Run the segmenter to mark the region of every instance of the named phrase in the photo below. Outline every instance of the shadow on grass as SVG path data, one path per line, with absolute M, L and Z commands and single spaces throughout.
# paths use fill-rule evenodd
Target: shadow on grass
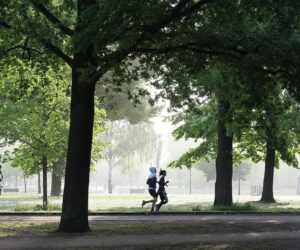
M 135 223 L 130 223 L 123 221 L 116 221 L 108 223 L 98 222 L 91 222 L 90 225 L 92 232 L 84 233 L 62 233 L 56 232 L 59 223 L 39 222 L 6 222 L 0 224 L 0 239 L 3 237 L 53 237 L 58 236 L 99 235 L 137 235 L 158 234 L 199 234 L 238 233 L 265 232 L 294 231 L 299 230 L 299 223 L 288 223 L 262 222 L 259 223 L 255 222 L 237 222 L 215 221 L 197 221 L 193 222 L 183 221 L 179 222 L 175 220 L 171 222 L 136 221 Z

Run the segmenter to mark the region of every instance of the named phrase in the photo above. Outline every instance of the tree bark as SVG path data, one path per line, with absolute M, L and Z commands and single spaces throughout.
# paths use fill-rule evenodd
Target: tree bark
M 38 194 L 42 193 L 41 192 L 41 179 L 40 172 L 38 172 Z
M 52 170 L 52 174 L 51 189 L 51 196 L 59 196 L 61 193 L 61 177 L 55 173 L 55 170 Z
M 24 192 L 27 193 L 27 187 L 26 178 L 27 177 L 23 176 L 24 186 Z
M 42 158 L 42 168 L 43 184 L 43 210 L 47 210 L 48 209 L 48 205 L 47 188 L 47 167 L 48 169 L 47 164 L 47 158 L 48 157 L 44 156 Z
M 275 168 L 275 157 L 276 153 L 275 150 L 272 145 L 272 141 L 270 137 L 268 137 L 266 145 L 266 149 L 265 168 L 263 186 L 262 196 L 260 201 L 263 202 L 268 203 L 272 203 L 276 202 L 274 198 L 273 191 L 274 170 Z
M 88 220 L 88 195 L 91 151 L 93 130 L 94 112 L 94 101 L 95 83 L 90 83 L 84 80 L 84 74 L 88 68 L 80 67 L 82 64 L 88 66 L 86 58 L 79 55 L 74 57 L 74 65 L 72 71 L 72 87 L 71 110 L 71 116 L 68 145 L 66 169 L 65 174 L 65 185 L 64 190 L 62 211 L 60 225 L 58 230 L 64 232 L 81 232 L 90 231 Z
M 108 163 L 108 193 L 111 194 L 112 194 L 112 174 L 113 166 L 111 160 L 109 160 Z
M 227 136 L 227 131 L 225 125 L 225 119 L 228 112 L 229 106 L 225 101 L 219 101 L 218 107 L 219 111 L 218 126 L 218 149 L 216 163 L 216 173 L 215 192 L 215 196 L 214 205 L 219 205 L 232 206 L 232 174 L 233 170 L 232 165 L 232 149 L 233 137 L 228 135 Z
M 66 162 L 66 152 L 65 152 L 53 163 L 52 168 L 52 173 L 51 192 L 51 196 L 59 196 L 61 193 L 62 175 L 64 172 L 64 170 Z

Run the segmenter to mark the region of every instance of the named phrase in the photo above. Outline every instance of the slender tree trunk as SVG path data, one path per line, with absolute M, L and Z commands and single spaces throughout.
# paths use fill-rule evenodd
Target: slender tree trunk
M 74 56 L 74 64 L 72 70 L 72 87 L 71 110 L 71 116 L 68 145 L 66 169 L 65 174 L 65 184 L 63 198 L 62 214 L 59 229 L 57 230 L 64 232 L 81 232 L 90 231 L 88 220 L 88 199 L 89 179 L 92 141 L 94 114 L 94 101 L 95 83 L 90 83 L 84 80 L 84 73 L 87 73 L 87 68 L 79 67 L 79 65 L 86 65 L 88 68 L 87 58 L 77 55 L 79 56 Z
M 41 192 L 41 179 L 40 172 L 38 172 L 38 194 L 42 193 Z
M 216 173 L 215 192 L 215 196 L 214 205 L 224 205 L 228 206 L 232 205 L 232 175 L 233 171 L 232 164 L 232 149 L 233 137 L 227 135 L 227 131 L 225 125 L 225 118 L 227 114 L 228 110 L 228 104 L 222 101 L 219 101 L 218 108 L 219 108 L 218 131 L 218 149 L 216 163 Z
M 24 174 L 23 178 L 24 182 L 24 192 L 27 193 L 27 187 L 26 178 Z
M 48 205 L 47 188 L 47 167 L 48 169 L 47 164 L 47 158 L 48 157 L 44 156 L 42 158 L 42 167 L 43 183 L 43 210 L 47 210 L 48 209 Z
M 51 192 L 51 196 L 58 196 L 61 194 L 62 174 L 64 172 L 65 164 L 66 153 L 64 153 L 53 163 L 52 169 L 52 173 Z
M 192 192 L 192 178 L 191 167 L 189 170 L 189 193 L 191 196 Z
M 276 154 L 275 150 L 272 146 L 272 141 L 270 137 L 267 140 L 266 149 L 265 168 L 263 186 L 262 196 L 260 202 L 272 203 L 276 202 L 273 195 L 273 182 L 274 178 L 275 160 L 275 154 Z
M 112 194 L 112 173 L 113 167 L 112 162 L 110 159 L 108 162 L 108 193 L 111 194 Z

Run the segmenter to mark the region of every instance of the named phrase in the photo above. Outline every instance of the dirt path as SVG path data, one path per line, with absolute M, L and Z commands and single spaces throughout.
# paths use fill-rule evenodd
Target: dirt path
M 289 222 L 300 223 L 300 215 L 260 215 L 254 214 L 256 215 L 109 215 L 93 216 L 89 216 L 90 223 L 117 223 L 125 222 L 142 223 L 151 223 L 158 222 L 165 223 L 188 222 L 196 222 L 207 221 L 211 222 L 215 221 L 238 222 L 249 222 L 266 223 L 270 222 L 287 223 Z M 17 216 L 19 215 L 1 216 L 0 214 L 0 221 L 21 221 L 44 222 L 59 222 L 60 218 L 59 216 L 46 216 L 42 215 L 36 216 Z
M 135 227 L 139 225 L 150 228 L 156 225 L 152 231 L 113 231 L 113 233 L 109 233 L 105 230 L 96 230 L 91 233 L 79 234 L 57 234 L 32 237 L 32 235 L 13 237 L 4 237 L 0 238 L 0 249 L 113 249 L 192 249 L 185 246 L 195 246 L 211 244 L 240 244 L 244 243 L 251 244 L 244 248 L 236 245 L 231 248 L 198 248 L 196 249 L 300 249 L 300 216 L 292 215 L 147 215 L 124 216 L 120 215 L 108 216 L 90 216 L 90 223 L 97 227 L 97 225 L 107 225 L 107 227 L 122 225 L 132 225 L 129 227 Z M 0 216 L 0 223 L 7 222 L 17 222 L 19 221 L 33 223 L 56 223 L 60 220 L 58 216 Z M 271 242 L 273 248 L 265 246 L 266 242 Z M 166 225 L 171 230 L 162 229 Z M 196 226 L 188 230 L 189 226 Z

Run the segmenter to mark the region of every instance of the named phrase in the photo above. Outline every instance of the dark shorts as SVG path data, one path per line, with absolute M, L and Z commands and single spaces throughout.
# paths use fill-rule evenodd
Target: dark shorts
M 164 191 L 162 191 L 158 193 L 159 196 L 161 201 L 168 201 L 167 193 Z
M 156 198 L 158 196 L 155 190 L 151 189 L 148 189 L 150 195 L 154 198 Z

